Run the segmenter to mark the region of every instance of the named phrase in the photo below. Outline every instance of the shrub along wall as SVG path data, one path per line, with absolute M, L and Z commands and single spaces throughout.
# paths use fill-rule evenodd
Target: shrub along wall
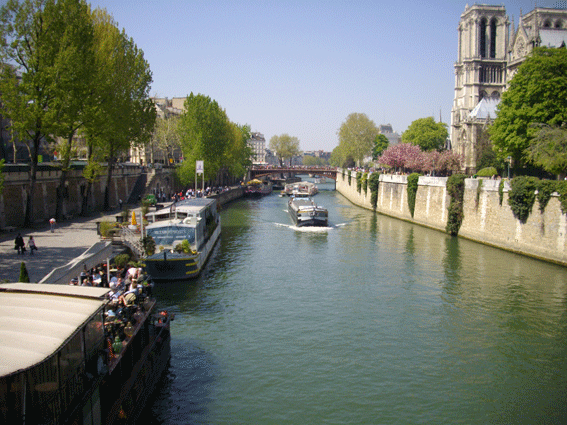
M 515 216 L 508 201 L 511 188 L 507 181 L 500 185 L 500 180 L 480 179 L 465 179 L 462 206 L 462 221 L 458 232 L 458 236 L 511 251 L 557 263 L 567 265 L 567 215 L 562 212 L 559 198 L 555 192 L 549 199 L 542 212 L 536 205 L 524 222 Z M 413 219 L 408 205 L 407 194 L 407 176 L 390 175 L 380 174 L 376 204 L 376 211 L 380 213 L 435 229 L 447 234 L 447 226 L 451 197 L 447 189 L 447 178 L 419 176 Z M 352 185 L 339 174 L 337 179 L 336 190 L 356 205 L 373 210 L 371 190 L 358 192 L 355 178 L 351 179 Z

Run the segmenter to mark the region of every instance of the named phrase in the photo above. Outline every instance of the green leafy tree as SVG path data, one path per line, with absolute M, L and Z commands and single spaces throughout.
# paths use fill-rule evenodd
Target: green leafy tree
M 251 137 L 251 129 L 250 125 L 240 125 L 231 122 L 229 129 L 231 134 L 227 148 L 224 157 L 224 164 L 222 168 L 223 174 L 223 179 L 231 176 L 239 178 L 243 178 L 252 164 L 251 158 L 253 153 L 252 149 L 248 143 Z M 227 182 L 221 181 L 220 183 L 224 185 Z
M 363 162 L 364 158 L 371 155 L 374 145 L 375 138 L 379 134 L 379 130 L 373 121 L 368 118 L 366 114 L 360 113 L 351 113 L 342 124 L 338 131 L 339 141 L 339 145 L 342 145 L 342 150 L 345 160 L 350 157 L 360 166 Z
M 548 172 L 556 175 L 560 178 L 564 177 L 567 172 L 567 126 L 559 127 L 542 124 L 539 131 L 535 135 L 527 150 L 527 156 L 534 164 L 543 168 Z
M 58 138 L 57 150 L 61 172 L 59 183 L 56 194 L 56 217 L 59 221 L 63 218 L 64 204 L 67 197 L 66 186 L 71 159 L 76 155 L 75 142 L 75 136 L 82 127 L 88 116 L 89 97 L 94 91 L 93 83 L 96 70 L 93 66 L 94 60 L 94 27 L 91 17 L 89 7 L 84 1 L 68 0 L 60 3 L 66 3 L 65 12 L 65 31 L 63 37 L 59 41 L 62 46 L 62 50 L 69 52 L 60 60 L 61 70 L 57 78 L 55 105 L 58 112 L 56 133 L 52 135 Z
M 161 151 L 163 154 L 166 161 L 170 158 L 173 158 L 174 151 L 181 148 L 181 141 L 179 127 L 180 117 L 175 115 L 163 118 L 158 118 L 148 146 L 150 151 L 150 162 L 153 163 L 154 159 L 155 151 Z
M 538 161 L 538 155 L 530 156 L 528 150 L 534 138 L 540 129 L 536 124 L 546 124 L 552 127 L 559 127 L 567 123 L 567 67 L 567 49 L 563 48 L 558 49 L 541 47 L 533 50 L 531 55 L 521 64 L 511 81 L 508 89 L 503 94 L 498 109 L 497 117 L 489 130 L 493 146 L 500 158 L 512 157 L 517 165 L 521 165 L 530 160 Z
M 303 165 L 306 166 L 322 166 L 326 165 L 326 161 L 323 158 L 310 155 L 304 155 L 303 158 Z
M 77 97 L 83 88 L 83 82 L 77 82 L 75 76 L 82 76 L 87 64 L 81 63 L 88 54 L 90 36 L 88 23 L 85 19 L 86 7 L 84 2 L 77 0 L 9 0 L 0 10 L 0 93 L 2 93 L 3 115 L 12 122 L 13 137 L 17 137 L 27 146 L 30 160 L 29 183 L 26 187 L 26 203 L 24 225 L 31 225 L 34 217 L 34 204 L 37 168 L 40 145 L 45 142 L 53 141 L 53 137 L 68 131 L 77 112 Z
M 423 151 L 440 150 L 444 149 L 445 144 L 448 137 L 448 133 L 446 124 L 440 122 L 436 123 L 433 117 L 427 117 L 415 120 L 411 123 L 407 130 L 402 133 L 402 143 L 409 143 L 420 147 Z
M 186 98 L 184 106 L 185 111 L 180 117 L 179 127 L 181 143 L 184 161 L 180 168 L 178 175 L 182 184 L 186 185 L 193 181 L 197 160 L 204 160 L 204 178 L 208 180 L 215 178 L 223 166 L 226 152 L 234 134 L 231 128 L 231 124 L 225 112 L 216 101 L 207 96 L 200 94 L 196 95 L 192 93 Z
M 300 153 L 300 149 L 299 147 L 300 143 L 298 138 L 284 133 L 279 136 L 275 135 L 271 137 L 269 144 L 270 149 L 276 154 L 281 166 L 287 158 L 289 161 Z
M 389 141 L 386 136 L 382 134 L 378 134 L 375 138 L 372 152 L 372 156 L 373 160 L 375 160 L 380 157 L 385 150 L 389 147 Z
M 90 155 L 94 155 L 95 150 L 107 160 L 107 179 L 104 196 L 104 210 L 110 209 L 110 192 L 113 169 L 119 157 L 129 150 L 132 144 L 146 144 L 149 140 L 155 124 L 156 114 L 154 103 L 149 97 L 149 93 L 152 77 L 148 62 L 144 58 L 143 52 L 125 33 L 120 31 L 112 18 L 103 10 L 97 9 L 92 14 L 95 27 L 95 65 L 97 69 L 96 83 L 97 89 L 92 98 L 89 120 L 85 125 L 85 133 L 88 139 Z
M 341 167 L 346 168 L 346 167 L 344 163 L 346 157 L 346 153 L 344 151 L 344 146 L 339 145 L 335 147 L 331 153 L 330 159 L 329 162 L 331 166 L 337 167 Z

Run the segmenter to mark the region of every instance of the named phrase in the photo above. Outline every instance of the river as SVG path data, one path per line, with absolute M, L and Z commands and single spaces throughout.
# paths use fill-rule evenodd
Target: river
M 273 195 L 256 200 L 237 200 L 222 210 L 222 238 L 202 275 L 193 282 L 170 282 L 155 289 L 161 306 L 174 312 L 171 367 L 155 398 L 148 423 L 156 424 L 522 424 L 564 424 L 567 416 L 567 269 L 444 234 L 356 207 L 334 190 L 322 190 L 314 199 L 329 209 L 329 229 L 294 229 L 285 207 L 288 199 Z M 321 189 L 332 189 L 333 183 L 321 185 Z

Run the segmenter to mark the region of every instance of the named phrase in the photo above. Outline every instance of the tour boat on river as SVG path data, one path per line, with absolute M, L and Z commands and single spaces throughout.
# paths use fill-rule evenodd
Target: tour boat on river
M 144 292 L 120 307 L 108 299 L 109 288 L 50 284 L 13 283 L 0 285 L 0 310 L 3 316 L 0 325 L 0 424 L 75 424 L 79 425 L 136 424 L 145 405 L 165 371 L 170 358 L 170 316 L 166 312 L 154 313 L 156 301 Z
M 328 213 L 327 209 L 316 204 L 313 199 L 307 196 L 292 196 L 288 202 L 288 211 L 296 226 L 300 227 L 305 226 L 322 226 L 326 227 L 328 224 Z
M 180 201 L 168 207 L 146 215 L 149 222 L 145 229 L 146 235 L 152 237 L 155 243 L 155 252 L 144 259 L 148 273 L 154 281 L 179 280 L 194 278 L 200 274 L 216 243 L 220 236 L 221 228 L 220 216 L 218 212 L 217 202 L 216 198 L 193 198 Z
M 254 179 L 249 181 L 246 186 L 244 190 L 244 197 L 260 197 L 265 196 L 271 194 L 273 190 L 273 186 L 272 182 L 258 179 Z
M 299 196 L 303 197 L 307 196 L 309 197 L 313 196 L 318 193 L 318 188 L 314 183 L 306 181 L 299 181 L 301 182 L 290 183 L 286 184 L 284 190 L 282 191 L 282 195 L 293 196 Z

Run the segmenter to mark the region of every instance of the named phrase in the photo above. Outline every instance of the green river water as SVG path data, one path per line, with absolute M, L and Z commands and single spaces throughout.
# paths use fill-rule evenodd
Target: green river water
M 334 190 L 322 190 L 314 199 L 329 209 L 330 227 L 325 229 L 295 229 L 287 212 L 287 199 L 274 195 L 255 200 L 238 200 L 222 210 L 222 236 L 203 274 L 193 282 L 170 282 L 155 288 L 160 305 L 174 312 L 171 366 L 153 404 L 148 423 L 163 424 L 567 424 L 567 269 L 457 238 L 356 207 Z M 320 188 L 333 188 L 333 182 Z

